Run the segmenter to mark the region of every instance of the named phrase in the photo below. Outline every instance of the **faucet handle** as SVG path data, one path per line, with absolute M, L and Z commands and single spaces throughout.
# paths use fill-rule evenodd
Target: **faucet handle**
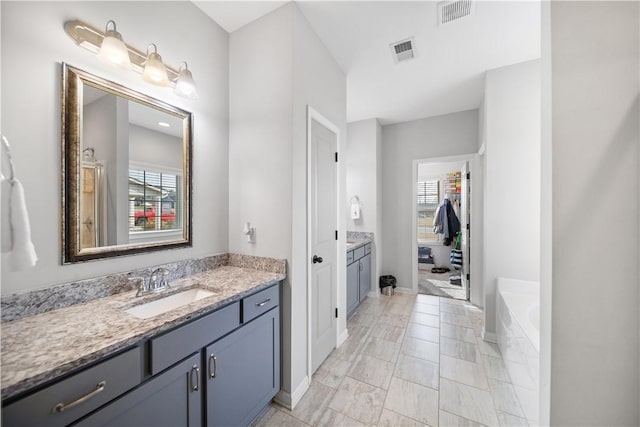
M 143 277 L 136 276 L 138 277 L 131 277 L 128 279 L 131 286 L 136 288 L 137 290 L 136 297 L 147 291 L 148 291 L 148 287 L 145 283 L 145 281 Z

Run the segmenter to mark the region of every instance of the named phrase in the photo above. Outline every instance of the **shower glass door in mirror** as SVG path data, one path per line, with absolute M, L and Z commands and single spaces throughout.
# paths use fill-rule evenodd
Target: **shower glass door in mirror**
M 191 239 L 189 208 L 191 119 L 190 113 L 70 67 L 64 66 L 65 83 L 63 103 L 65 126 L 63 150 L 65 154 L 63 169 L 65 178 L 63 252 L 63 262 L 73 262 L 160 249 L 170 247 L 190 245 Z

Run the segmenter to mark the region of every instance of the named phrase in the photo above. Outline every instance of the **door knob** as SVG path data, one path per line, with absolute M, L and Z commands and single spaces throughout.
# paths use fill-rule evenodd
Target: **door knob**
M 323 262 L 323 258 L 321 257 L 316 256 L 318 255 L 314 255 L 312 259 L 312 261 L 314 264 L 317 263 L 321 263 Z

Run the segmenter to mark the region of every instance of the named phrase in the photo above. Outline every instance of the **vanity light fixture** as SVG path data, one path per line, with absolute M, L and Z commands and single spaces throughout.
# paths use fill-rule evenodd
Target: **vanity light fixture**
M 192 74 L 184 61 L 178 70 L 164 64 L 157 50 L 156 45 L 152 43 L 145 53 L 123 42 L 121 34 L 116 29 L 116 24 L 112 19 L 108 22 L 103 32 L 79 20 L 65 22 L 65 31 L 76 44 L 99 56 L 101 60 L 120 67 L 129 68 L 142 75 L 144 80 L 155 85 L 175 87 L 175 92 L 180 96 L 193 99 L 197 97 L 196 86 Z M 123 54 L 123 48 L 128 54 Z M 149 50 L 152 46 L 154 51 Z
M 157 46 L 152 42 L 147 48 L 147 58 L 145 62 L 142 78 L 148 82 L 160 86 L 169 86 L 169 81 L 166 68 L 162 60 L 162 58 L 157 52 Z M 150 51 L 152 47 L 154 51 Z
M 195 82 L 193 79 L 191 71 L 189 70 L 186 62 L 183 62 L 180 66 L 179 70 L 179 74 L 175 82 L 175 92 L 180 95 L 187 98 L 193 99 L 197 98 L 197 94 Z
M 114 66 L 122 68 L 131 69 L 131 62 L 129 56 L 129 52 L 126 46 L 122 40 L 122 36 L 116 29 L 116 25 L 115 21 L 111 20 L 107 22 L 105 29 L 105 35 L 100 46 L 98 57 L 103 61 Z M 110 24 L 112 24 L 113 29 L 109 29 Z

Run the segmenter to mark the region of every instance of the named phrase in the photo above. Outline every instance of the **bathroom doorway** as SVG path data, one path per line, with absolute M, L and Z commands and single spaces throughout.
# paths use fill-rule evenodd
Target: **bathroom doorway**
M 413 262 L 414 292 L 462 300 L 470 300 L 470 276 L 469 272 L 471 215 L 470 214 L 470 159 L 463 156 L 450 158 L 414 161 L 414 215 L 412 239 L 414 257 Z

